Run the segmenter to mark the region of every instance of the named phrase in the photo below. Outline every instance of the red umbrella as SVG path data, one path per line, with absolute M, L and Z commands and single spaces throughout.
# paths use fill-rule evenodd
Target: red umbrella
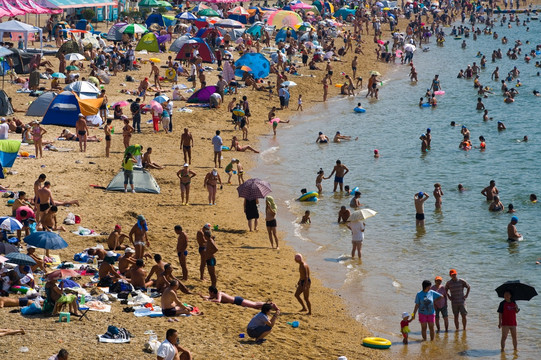
M 81 275 L 75 271 L 71 269 L 59 269 L 47 274 L 47 278 L 50 279 L 64 279 L 72 277 L 78 277 Z
M 130 104 L 126 101 L 120 101 L 115 103 L 114 102 L 113 107 L 119 106 L 124 107 L 129 105 Z

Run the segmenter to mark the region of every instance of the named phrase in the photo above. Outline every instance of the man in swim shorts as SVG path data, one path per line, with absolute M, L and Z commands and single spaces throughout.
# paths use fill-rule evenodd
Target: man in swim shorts
M 171 317 L 176 316 L 182 314 L 189 314 L 194 308 L 184 306 L 182 302 L 177 295 L 177 291 L 179 288 L 178 281 L 172 280 L 163 292 L 161 298 L 161 302 L 162 314 L 167 317 Z
M 326 179 L 330 179 L 334 173 L 335 175 L 333 192 L 336 192 L 338 185 L 340 186 L 340 190 L 342 193 L 343 189 L 343 179 L 345 175 L 349 172 L 349 170 L 346 166 L 342 164 L 340 160 L 337 160 L 332 172 L 331 173 Z
M 52 197 L 52 193 L 50 189 L 51 185 L 49 181 L 45 181 L 43 186 L 37 190 L 37 206 L 39 206 L 38 210 L 38 214 L 37 218 L 42 218 L 44 214 L 48 211 L 51 205 L 55 205 L 54 201 Z
M 205 260 L 211 281 L 212 286 L 216 287 L 217 281 L 215 270 L 216 263 L 216 259 L 214 255 L 218 250 L 218 249 L 215 243 L 215 237 L 211 235 L 210 229 L 203 231 L 204 238 L 206 242 Z
M 297 284 L 297 288 L 295 294 L 296 298 L 302 306 L 301 312 L 308 311 L 308 315 L 312 315 L 311 308 L 311 304 L 309 300 L 309 293 L 311 284 L 310 275 L 310 271 L 309 266 L 305 263 L 303 258 L 301 254 L 295 254 L 295 262 L 299 264 L 299 280 Z M 306 303 L 306 307 L 300 296 L 302 293 Z
M 189 132 L 188 128 L 184 128 L 184 132 L 181 136 L 181 141 L 180 146 L 183 152 L 184 160 L 184 162 L 190 164 L 191 166 L 191 149 L 193 145 L 193 137 L 191 133 Z M 221 152 L 221 147 L 220 150 Z
M 252 308 L 257 309 L 261 309 L 264 304 L 271 304 L 274 310 L 279 310 L 275 304 L 271 302 L 256 302 L 245 299 L 239 296 L 234 297 L 221 291 L 218 291 L 216 287 L 212 286 L 208 287 L 209 296 L 205 296 L 201 294 L 199 294 L 203 299 L 208 301 L 225 304 L 232 304 L 244 307 Z
M 174 228 L 175 233 L 178 235 L 177 240 L 177 253 L 180 265 L 182 269 L 182 280 L 186 281 L 188 278 L 188 271 L 186 263 L 186 256 L 188 255 L 187 246 L 188 238 L 186 233 L 185 233 L 180 225 L 176 225 Z
M 338 223 L 342 222 L 346 223 L 349 218 L 351 214 L 350 210 L 347 209 L 346 206 L 341 206 L 341 209 L 339 210 L 338 217 Z
M 421 192 L 414 194 L 414 203 L 416 211 L 416 226 L 419 227 L 424 227 L 424 221 L 425 217 L 424 212 L 424 203 L 429 197 L 430 196 L 426 193 Z

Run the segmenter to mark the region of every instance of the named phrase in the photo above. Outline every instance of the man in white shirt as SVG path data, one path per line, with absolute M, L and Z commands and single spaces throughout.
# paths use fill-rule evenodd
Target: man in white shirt
M 221 161 L 222 149 L 223 141 L 221 137 L 219 136 L 221 131 L 217 130 L 215 135 L 212 140 L 212 142 L 214 149 L 214 159 L 215 167 L 221 168 Z
M 6 118 L 2 117 L 0 120 L 0 140 L 3 140 L 8 139 L 9 127 L 9 126 L 7 123 L 7 122 Z
M 191 360 L 192 358 L 191 353 L 187 350 L 183 348 L 179 345 L 179 340 L 177 330 L 173 329 L 168 329 L 166 333 L 166 339 L 160 345 L 157 351 L 157 360 L 174 360 L 178 353 L 179 354 L 178 359 L 183 360 Z

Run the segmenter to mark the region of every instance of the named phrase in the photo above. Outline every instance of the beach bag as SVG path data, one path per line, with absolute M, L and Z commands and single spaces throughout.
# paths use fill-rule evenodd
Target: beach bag
M 70 212 L 64 220 L 64 224 L 70 225 L 74 225 L 75 223 L 75 216 L 74 214 Z
M 41 307 L 36 303 L 31 304 L 31 305 L 21 308 L 21 314 L 24 315 L 34 315 L 43 313 Z

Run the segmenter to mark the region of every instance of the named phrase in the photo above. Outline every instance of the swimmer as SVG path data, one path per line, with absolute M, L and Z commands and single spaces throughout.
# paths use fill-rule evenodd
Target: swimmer
M 323 144 L 329 143 L 330 141 L 328 137 L 321 132 L 319 132 L 318 137 L 316 140 L 316 143 Z
M 378 149 L 374 149 L 374 158 L 379 158 L 380 156 Z
M 503 122 L 499 121 L 498 122 L 498 131 L 501 131 L 506 129 L 506 127 Z
M 513 216 L 507 228 L 508 237 L 508 241 L 514 242 L 515 241 L 519 241 L 522 237 L 522 235 L 518 232 L 516 228 L 516 224 L 518 223 L 518 217 L 514 216 Z
M 529 198 L 532 203 L 537 203 L 537 196 L 534 194 L 530 194 L 530 197 Z
M 323 191 L 321 183 L 325 179 L 324 175 L 324 171 L 321 167 L 317 173 L 316 182 L 316 188 L 318 189 L 318 193 L 321 194 Z
M 423 102 L 424 98 L 422 96 L 419 101 L 419 107 L 422 107 L 423 106 Z
M 515 209 L 514 211 L 514 206 L 511 202 L 508 206 L 508 210 L 507 213 L 515 213 L 516 211 Z
M 541 97 L 541 93 L 539 91 L 535 90 L 533 90 L 533 95 L 539 97 Z
M 522 142 L 528 142 L 528 136 L 524 136 Z
M 485 136 L 479 136 L 480 145 L 480 149 L 483 150 L 487 149 L 486 148 L 486 141 L 484 137 Z
M 357 105 L 357 107 L 353 110 L 357 109 L 361 110 L 365 110 L 366 109 L 362 108 L 360 101 Z
M 455 121 L 451 121 L 450 126 L 454 126 L 453 127 L 457 126 L 457 125 Z
M 477 100 L 476 110 L 485 110 L 485 106 L 484 105 L 482 102 L 482 98 L 479 97 Z
M 486 108 L 484 111 L 483 117 L 483 121 L 493 120 L 493 117 L 489 117 L 488 115 L 488 111 Z
M 460 192 L 464 192 L 466 190 L 462 184 L 458 184 L 458 191 Z
M 333 142 L 338 143 L 339 143 L 343 140 L 351 140 L 351 136 L 340 135 L 342 134 L 338 131 L 337 131 L 333 139 Z M 357 140 L 358 138 L 354 139 Z

